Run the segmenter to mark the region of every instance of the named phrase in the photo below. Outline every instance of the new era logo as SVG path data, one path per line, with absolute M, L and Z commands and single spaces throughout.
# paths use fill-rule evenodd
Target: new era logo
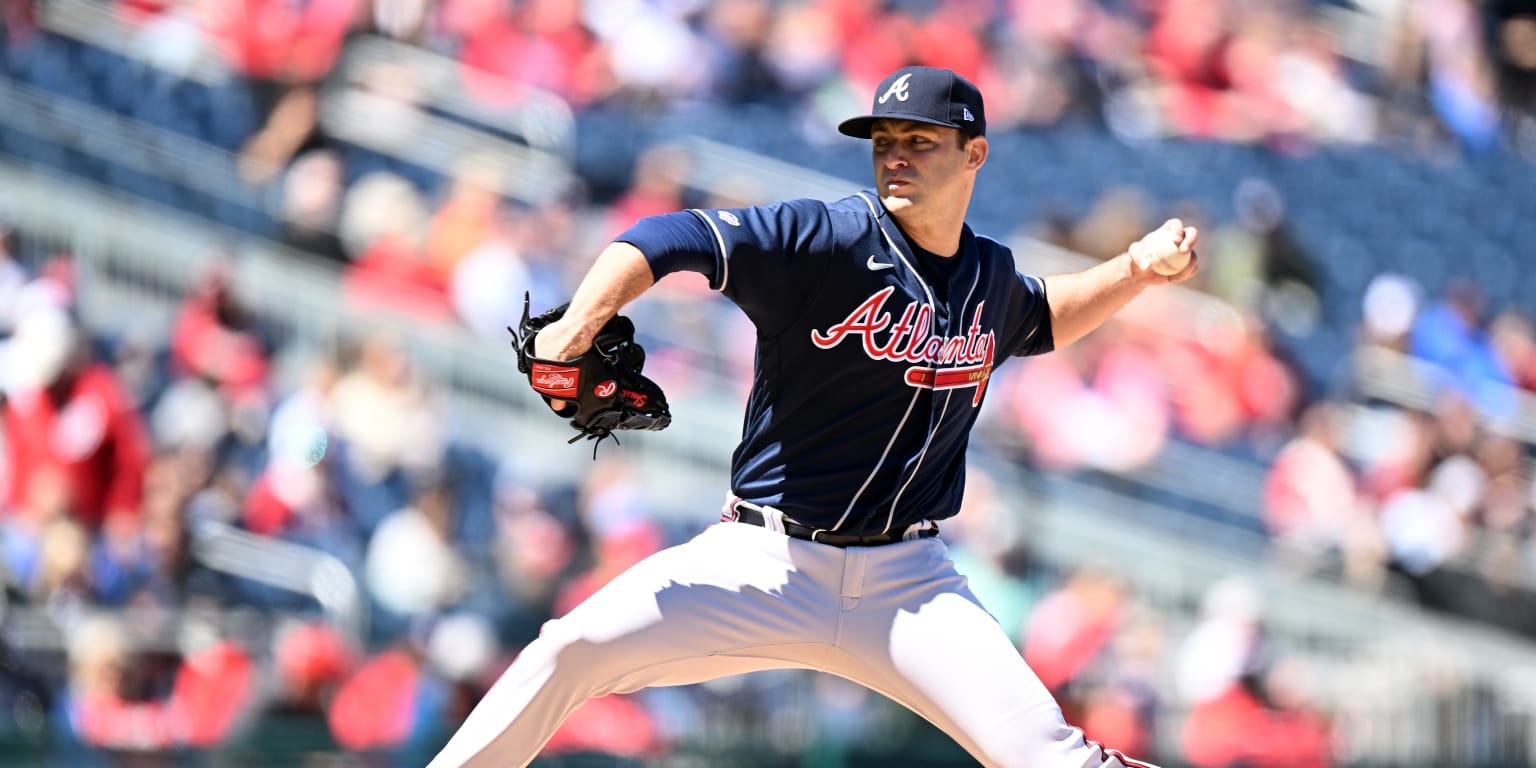
M 963 113 L 963 118 L 965 121 L 972 122 L 974 121 L 974 117 L 967 107 L 962 107 Z

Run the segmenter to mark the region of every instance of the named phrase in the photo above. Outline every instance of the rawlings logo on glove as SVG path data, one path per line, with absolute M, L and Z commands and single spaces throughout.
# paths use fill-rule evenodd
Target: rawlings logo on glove
M 626 316 L 616 315 L 598 332 L 589 350 L 572 360 L 556 361 L 539 358 L 534 352 L 534 341 L 539 331 L 562 317 L 568 308 L 569 303 L 530 318 L 529 299 L 525 293 L 525 311 L 518 330 L 508 327 L 518 358 L 518 370 L 529 377 L 530 385 L 549 405 L 568 404 L 558 414 L 570 417 L 570 424 L 578 433 L 570 442 L 586 438 L 600 441 L 619 430 L 660 430 L 670 425 L 670 415 L 665 396 L 660 387 L 641 373 L 645 358 L 644 350 L 634 339 L 634 325 Z
M 533 364 L 533 370 L 531 374 L 531 384 L 535 390 L 554 397 L 571 398 L 575 397 L 579 373 L 579 368 L 556 366 L 541 363 Z

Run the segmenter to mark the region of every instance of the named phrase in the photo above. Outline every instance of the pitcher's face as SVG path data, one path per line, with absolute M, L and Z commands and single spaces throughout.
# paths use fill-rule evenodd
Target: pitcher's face
M 968 202 L 972 178 L 985 158 L 985 139 L 980 137 L 969 139 L 957 129 L 907 120 L 880 120 L 871 128 L 871 141 L 876 187 L 888 210 L 895 211 L 934 202 L 964 205 Z

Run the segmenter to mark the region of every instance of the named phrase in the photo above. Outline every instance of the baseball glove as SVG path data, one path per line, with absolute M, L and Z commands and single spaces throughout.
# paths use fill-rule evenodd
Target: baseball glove
M 634 340 L 634 325 L 626 316 L 616 315 L 597 333 L 589 350 L 572 360 L 560 361 L 539 358 L 534 352 L 534 341 L 539 331 L 562 317 L 569 307 L 568 303 L 530 318 L 529 299 L 525 293 L 525 311 L 518 330 L 509 328 L 518 357 L 518 370 L 528 376 L 532 387 L 548 404 L 565 403 L 561 416 L 570 416 L 570 425 L 579 433 L 568 442 L 573 443 L 583 438 L 600 441 L 618 430 L 662 430 L 670 424 L 670 415 L 665 396 L 660 386 L 641 374 L 646 356 L 643 347 Z

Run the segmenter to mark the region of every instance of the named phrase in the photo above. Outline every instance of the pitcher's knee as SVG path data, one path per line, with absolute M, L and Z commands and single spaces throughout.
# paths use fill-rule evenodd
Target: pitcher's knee
M 579 626 L 563 620 L 552 620 L 544 624 L 539 637 L 525 648 L 523 654 L 537 657 L 538 663 L 549 666 L 550 683 L 576 688 L 588 697 L 608 693 L 607 688 L 633 666 L 631 655 L 612 639 L 598 641 Z
M 601 654 L 598 650 L 597 644 L 588 639 L 582 628 L 567 621 L 557 619 L 546 622 L 541 628 L 539 637 L 525 649 L 524 653 L 537 653 L 547 658 L 551 664 L 589 667 L 593 664 L 599 662 Z

